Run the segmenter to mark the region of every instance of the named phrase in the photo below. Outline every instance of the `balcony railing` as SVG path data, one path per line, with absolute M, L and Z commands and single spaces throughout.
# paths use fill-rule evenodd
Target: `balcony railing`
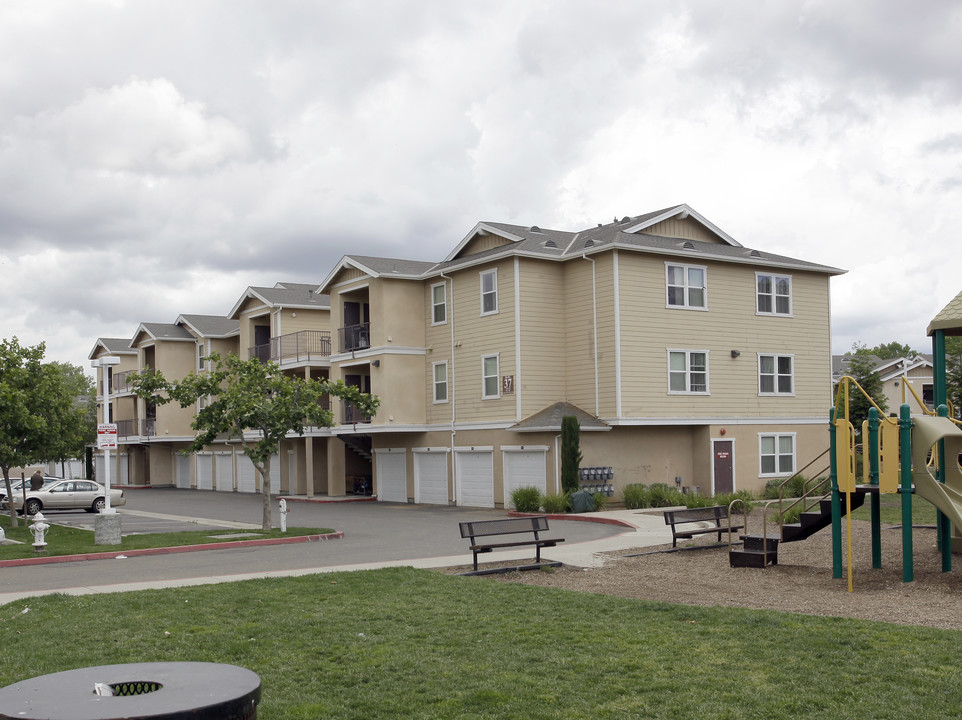
M 151 437 L 155 435 L 156 431 L 156 420 L 152 418 L 148 419 L 134 419 L 120 420 L 116 422 L 118 438 L 141 437 Z
M 370 323 L 364 323 L 360 324 L 347 326 L 339 329 L 339 352 L 345 352 L 362 349 L 370 348 Z
M 364 415 L 360 409 L 353 403 L 344 401 L 343 406 L 344 424 L 367 423 L 371 423 L 371 417 Z
M 132 392 L 132 388 L 131 377 L 138 371 L 132 370 L 112 373 L 109 384 L 111 394 L 117 394 L 121 393 Z
M 257 358 L 263 362 L 270 361 L 280 362 L 289 361 L 298 362 L 329 358 L 331 354 L 331 337 L 328 331 L 306 330 L 271 338 L 269 343 L 249 348 L 249 358 Z

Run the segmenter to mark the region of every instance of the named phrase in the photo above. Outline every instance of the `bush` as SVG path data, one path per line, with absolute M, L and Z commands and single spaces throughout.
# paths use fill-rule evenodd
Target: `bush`
M 686 496 L 678 490 L 665 483 L 654 483 L 649 488 L 650 497 L 651 499 L 650 506 L 655 508 L 659 507 L 684 506 Z
M 571 505 L 570 494 L 566 492 L 561 494 L 547 494 L 542 497 L 542 505 L 546 513 L 564 513 L 570 511 Z
M 626 509 L 642 509 L 651 507 L 649 487 L 640 483 L 633 483 L 625 486 L 622 492 L 622 498 Z
M 514 507 L 518 512 L 529 513 L 535 513 L 540 511 L 542 502 L 542 497 L 540 491 L 534 487 L 521 487 L 511 491 L 511 500 Z
M 811 495 L 819 495 L 828 492 L 829 484 L 828 478 L 820 478 L 813 480 L 808 480 L 801 475 L 796 475 L 783 488 L 783 498 L 795 498 L 800 497 L 807 491 Z M 779 488 L 785 480 L 784 478 L 776 478 L 766 482 L 763 499 L 779 499 Z
M 596 492 L 592 494 L 593 504 L 593 511 L 598 512 L 604 510 L 608 500 L 607 494 L 603 492 Z
M 749 491 L 745 490 L 741 490 L 731 493 L 722 493 L 713 497 L 713 505 L 721 505 L 728 506 L 733 501 L 737 499 L 742 500 L 745 504 L 747 511 L 751 511 L 754 507 L 755 495 Z M 734 512 L 741 512 L 741 506 L 737 506 Z

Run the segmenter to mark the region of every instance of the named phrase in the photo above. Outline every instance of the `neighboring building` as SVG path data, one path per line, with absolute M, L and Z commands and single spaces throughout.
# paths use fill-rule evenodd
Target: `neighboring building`
M 572 413 L 581 419 L 583 466 L 612 466 L 616 489 L 633 482 L 665 482 L 707 493 L 735 489 L 759 489 L 772 477 L 786 477 L 826 449 L 831 370 L 829 281 L 840 269 L 745 248 L 686 204 L 573 233 L 497 223 L 478 223 L 440 263 L 346 255 L 318 287 L 283 283 L 271 288 L 249 288 L 227 316 L 239 322 L 237 352 L 277 360 L 285 372 L 343 381 L 380 396 L 378 416 L 368 419 L 346 404 L 334 407 L 336 427 L 315 429 L 286 441 L 277 464 L 277 488 L 284 493 L 338 495 L 372 489 L 380 500 L 493 507 L 509 504 L 512 489 L 529 484 L 551 493 L 560 488 L 560 417 Z M 175 343 L 200 340 L 185 320 L 162 336 L 142 325 L 131 344 L 147 358 L 150 346 L 175 368 L 185 367 Z M 207 474 L 231 467 L 218 489 L 252 490 L 234 445 L 211 448 L 232 456 L 208 469 L 199 454 L 188 469 L 191 487 L 208 487 Z M 173 476 L 160 477 L 160 463 L 150 466 L 152 484 L 175 484 Z M 181 432 L 179 416 L 170 432 Z
M 884 360 L 873 355 L 870 356 L 883 384 L 883 392 L 887 405 L 887 413 L 897 415 L 902 402 L 909 404 L 912 413 L 916 414 L 933 409 L 933 366 L 931 354 L 920 354 L 913 357 Z M 852 355 L 832 355 L 833 369 L 833 384 L 838 382 L 841 377 L 848 374 L 848 368 Z

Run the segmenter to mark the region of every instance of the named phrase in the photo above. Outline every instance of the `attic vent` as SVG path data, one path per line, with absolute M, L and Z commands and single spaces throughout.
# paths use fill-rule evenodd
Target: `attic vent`
M 595 243 L 594 243 L 593 239 L 588 238 L 585 243 L 584 248 L 593 247 Z
M 693 250 L 694 246 L 692 242 L 690 241 L 686 241 L 683 245 L 683 249 Z
M 553 240 L 550 239 L 545 241 L 544 246 L 544 247 L 549 248 L 557 248 L 557 243 Z
M 530 231 L 534 233 L 540 233 L 543 231 L 537 226 L 535 225 L 530 227 Z
M 751 250 L 750 255 L 752 257 L 756 257 L 760 258 L 761 257 L 761 253 L 757 250 Z
M 627 223 L 632 219 L 628 216 L 626 216 L 622 218 L 621 223 Z

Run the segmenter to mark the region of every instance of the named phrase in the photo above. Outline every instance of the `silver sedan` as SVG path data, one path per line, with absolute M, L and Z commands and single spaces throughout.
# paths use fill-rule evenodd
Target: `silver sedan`
M 13 493 L 13 507 L 20 512 L 26 511 L 26 515 L 33 515 L 41 511 L 68 509 L 82 509 L 88 512 L 99 512 L 104 509 L 106 494 L 104 486 L 90 480 L 63 480 L 34 491 L 27 490 L 26 497 L 19 493 Z M 125 499 L 121 489 L 110 488 L 110 502 L 112 507 L 125 505 Z M 7 508 L 7 501 L 3 500 L 2 507 Z

